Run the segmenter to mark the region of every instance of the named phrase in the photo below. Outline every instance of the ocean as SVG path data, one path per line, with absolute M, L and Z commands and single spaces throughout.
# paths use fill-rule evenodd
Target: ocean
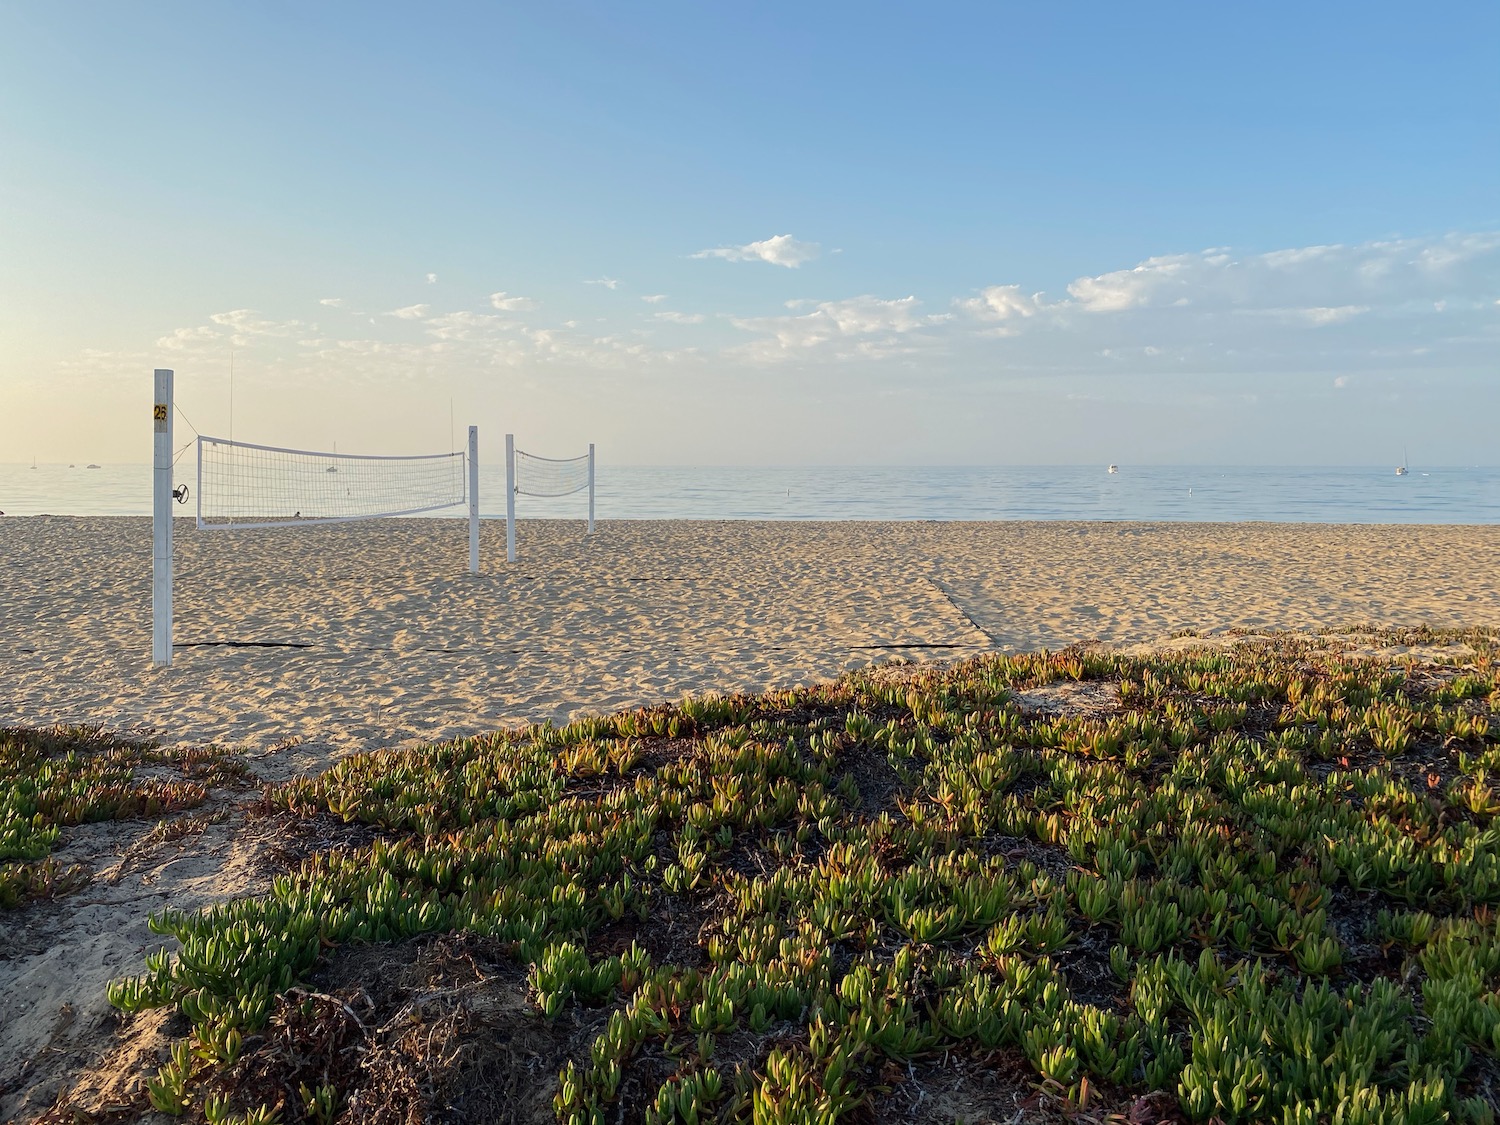
M 703 468 L 611 466 L 602 458 L 598 467 L 596 511 L 598 519 L 909 520 L 1080 520 L 1500 524 L 1500 468 L 1414 468 L 1399 478 L 1390 467 L 1302 467 L 1122 466 L 1112 475 L 1103 466 Z M 0 510 L 6 514 L 147 515 L 151 511 L 149 465 L 66 466 L 0 464 Z M 584 496 L 551 499 L 520 496 L 517 509 L 520 518 L 581 518 L 587 513 Z M 481 464 L 481 513 L 488 518 L 504 516 L 503 467 Z M 177 477 L 191 484 L 194 471 L 184 458 Z

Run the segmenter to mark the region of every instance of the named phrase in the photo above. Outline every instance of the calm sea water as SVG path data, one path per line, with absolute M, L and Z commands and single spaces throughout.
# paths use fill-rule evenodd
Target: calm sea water
M 1101 466 L 874 468 L 667 468 L 611 466 L 601 461 L 598 471 L 597 516 L 601 519 L 909 520 L 1052 520 L 1245 521 L 1500 524 L 1500 467 L 1415 469 L 1398 478 L 1392 468 L 1124 466 L 1112 476 Z M 150 467 L 145 465 L 105 465 L 98 469 L 45 465 L 0 465 L 0 510 L 7 514 L 146 515 L 150 510 Z M 518 516 L 582 518 L 587 501 L 580 495 L 557 499 L 519 498 Z M 480 466 L 482 514 L 503 516 L 504 477 L 500 466 Z M 178 475 L 191 482 L 191 468 Z

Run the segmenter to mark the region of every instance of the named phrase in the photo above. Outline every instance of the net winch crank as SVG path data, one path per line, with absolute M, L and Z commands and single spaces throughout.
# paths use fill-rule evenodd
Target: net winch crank
M 180 505 L 186 503 L 189 497 L 189 489 L 186 484 L 182 484 L 171 490 L 171 496 Z

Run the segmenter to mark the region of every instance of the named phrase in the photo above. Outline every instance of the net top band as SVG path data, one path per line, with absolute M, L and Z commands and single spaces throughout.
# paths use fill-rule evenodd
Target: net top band
M 547 462 L 555 464 L 569 464 L 581 462 L 585 462 L 589 459 L 587 454 L 569 458 L 549 458 L 533 454 L 517 449 L 515 452 L 517 457 L 525 457 L 532 460 Z
M 207 443 L 270 452 L 346 460 L 386 461 L 438 460 L 448 458 L 462 458 L 466 455 L 461 451 L 416 455 L 365 455 L 304 450 L 264 445 L 205 435 L 200 435 L 197 440 L 199 444 Z

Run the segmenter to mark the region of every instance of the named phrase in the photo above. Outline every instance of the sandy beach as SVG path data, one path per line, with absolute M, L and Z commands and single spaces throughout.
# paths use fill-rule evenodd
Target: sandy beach
M 505 564 L 502 524 L 484 527 L 484 574 L 468 577 L 464 524 L 433 520 L 210 535 L 181 524 L 177 544 L 176 662 L 168 671 L 150 667 L 150 524 L 146 519 L 37 517 L 0 520 L 0 725 L 90 723 L 187 747 L 210 743 L 242 750 L 250 774 L 166 831 L 145 818 L 70 828 L 55 857 L 92 875 L 87 890 L 0 916 L 0 989 L 13 1013 L 0 1029 L 0 1115 L 26 1117 L 71 1085 L 80 1106 L 123 1106 L 165 1056 L 161 1018 L 121 1022 L 104 999 L 109 980 L 137 972 L 161 939 L 146 928 L 148 914 L 262 892 L 285 861 L 276 823 L 245 818 L 259 784 L 321 769 L 342 753 L 671 700 L 688 692 L 758 690 L 821 679 L 890 658 L 925 660 L 1091 642 L 1115 646 L 1154 645 L 1188 629 L 1200 635 L 1363 626 L 1500 626 L 1500 528 L 1234 524 L 605 522 L 588 538 L 579 523 L 523 523 L 520 562 Z
M 150 668 L 150 525 L 144 518 L 35 517 L 0 521 L 0 723 L 89 723 L 152 734 L 168 742 L 233 744 L 263 754 L 282 744 L 275 773 L 313 767 L 340 752 L 628 707 L 702 691 L 750 691 L 820 679 L 891 656 L 927 659 L 1095 642 L 1113 645 L 1152 642 L 1187 629 L 1203 633 L 1380 625 L 1500 625 L 1500 527 L 1246 524 L 602 522 L 592 537 L 577 522 L 523 521 L 518 563 L 505 563 L 502 523 L 483 526 L 483 574 L 466 575 L 465 528 L 459 520 L 409 520 L 280 531 L 201 533 L 184 520 L 176 532 L 176 659 L 170 671 Z

